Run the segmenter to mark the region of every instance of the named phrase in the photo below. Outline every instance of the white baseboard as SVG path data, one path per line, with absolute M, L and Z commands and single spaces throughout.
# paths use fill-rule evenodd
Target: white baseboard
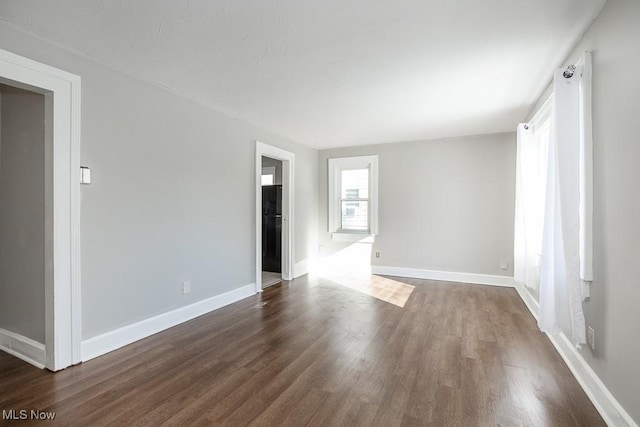
M 610 426 L 622 427 L 626 426 L 633 427 L 638 427 L 638 425 L 631 417 L 615 398 L 571 342 L 567 336 L 562 332 L 555 334 L 547 334 L 552 343 L 565 362 L 576 379 L 607 424 Z M 517 284 L 516 289 L 532 314 L 537 320 L 538 316 L 539 304 L 527 289 L 521 285 Z
M 82 361 L 84 362 L 107 353 L 164 330 L 253 295 L 257 292 L 254 283 L 234 290 L 158 315 L 124 327 L 93 337 L 82 342 Z
M 525 286 L 519 283 L 515 283 L 515 287 L 519 295 L 535 319 L 538 320 L 539 304 L 533 295 L 529 292 Z
M 400 267 L 383 266 L 371 265 L 371 274 L 413 278 L 435 280 L 486 285 L 510 287 L 515 287 L 513 277 L 470 273 L 452 272 Z
M 0 329 L 0 349 L 14 356 L 19 358 L 28 363 L 41 369 L 44 369 L 46 361 L 45 345 L 16 333 L 4 329 Z
M 294 264 L 293 273 L 293 277 L 294 279 L 309 273 L 309 272 L 311 268 L 310 264 L 312 264 L 307 260 L 306 259 L 301 261 Z

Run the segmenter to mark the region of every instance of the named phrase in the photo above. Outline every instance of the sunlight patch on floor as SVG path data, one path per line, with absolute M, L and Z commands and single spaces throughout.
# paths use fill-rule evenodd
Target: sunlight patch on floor
M 371 244 L 363 243 L 355 243 L 325 258 L 319 263 L 313 273 L 318 276 L 399 307 L 404 307 L 415 287 L 389 278 L 371 274 Z
M 414 286 L 385 277 L 373 275 L 369 273 L 365 273 L 333 272 L 335 273 L 319 274 L 319 276 L 333 282 L 381 300 L 403 308 L 414 290 Z

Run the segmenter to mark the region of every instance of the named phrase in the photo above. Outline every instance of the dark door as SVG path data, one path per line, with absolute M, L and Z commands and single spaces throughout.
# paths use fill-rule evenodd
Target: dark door
M 271 186 L 262 186 L 262 270 L 272 272 L 281 273 L 281 250 L 282 228 L 282 185 L 275 185 Z

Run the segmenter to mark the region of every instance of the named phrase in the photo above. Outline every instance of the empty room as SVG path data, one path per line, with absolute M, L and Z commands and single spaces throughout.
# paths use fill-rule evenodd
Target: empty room
M 1 0 L 0 9 L 0 425 L 285 426 L 637 426 L 640 421 L 640 281 L 631 267 L 640 260 L 640 130 L 640 3 L 635 0 L 500 0 L 196 1 Z

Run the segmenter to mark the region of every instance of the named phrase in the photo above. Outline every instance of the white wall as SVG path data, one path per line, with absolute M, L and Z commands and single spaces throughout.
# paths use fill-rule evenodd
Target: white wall
M 43 344 L 45 339 L 45 306 L 44 302 L 45 284 L 45 170 L 44 96 L 24 90 L 0 85 L 0 328 L 16 333 Z
M 616 398 L 636 422 L 640 424 L 640 343 L 638 329 L 640 322 L 640 281 L 635 267 L 640 259 L 640 170 L 639 164 L 640 152 L 638 119 L 640 112 L 640 2 L 633 0 L 608 0 L 602 11 L 564 65 L 575 63 L 586 49 L 593 53 L 593 120 L 594 142 L 594 281 L 591 287 L 591 298 L 584 304 L 586 323 L 595 329 L 595 352 L 584 346 L 580 353 Z
M 1 48 L 79 75 L 82 79 L 82 164 L 92 168 L 93 184 L 82 187 L 82 318 L 83 339 L 216 295 L 253 283 L 255 276 L 255 139 L 294 152 L 296 156 L 295 261 L 300 262 L 315 254 L 317 230 L 317 151 L 250 124 L 229 118 L 182 98 L 0 23 Z M 192 293 L 181 296 L 181 282 L 192 281 Z
M 319 200 L 320 213 L 319 232 L 322 255 L 329 255 L 349 245 L 332 241 L 327 226 L 328 207 L 327 202 L 327 164 L 329 158 L 377 154 L 379 158 L 379 232 L 371 253 L 380 252 L 380 257 L 371 259 L 373 265 L 512 276 L 515 163 L 515 134 L 508 133 L 441 140 L 364 146 L 320 151 L 319 156 L 320 185 Z M 508 270 L 500 270 L 500 260 L 508 260 Z

